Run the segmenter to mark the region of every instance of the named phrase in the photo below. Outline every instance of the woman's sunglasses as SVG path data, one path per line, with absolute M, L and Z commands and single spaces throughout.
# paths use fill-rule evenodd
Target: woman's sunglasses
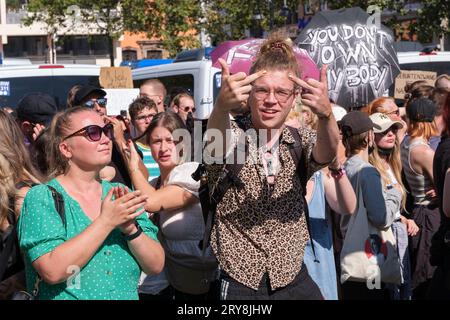
M 89 100 L 84 103 L 84 106 L 88 108 L 94 108 L 96 102 L 99 106 L 104 107 L 106 107 L 107 103 L 107 98 L 100 98 L 98 99 L 93 99 Z
M 114 134 L 113 135 L 114 130 L 112 124 L 108 124 L 103 127 L 101 127 L 97 125 L 90 125 L 83 128 L 65 137 L 62 141 L 63 141 L 74 136 L 81 135 L 94 142 L 101 140 L 102 132 L 111 140 L 113 140 Z

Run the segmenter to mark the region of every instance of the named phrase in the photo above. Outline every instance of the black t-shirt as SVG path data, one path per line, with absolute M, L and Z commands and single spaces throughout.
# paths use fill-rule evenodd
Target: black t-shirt
M 128 171 L 125 163 L 116 145 L 113 142 L 112 157 L 111 162 L 109 165 L 115 168 L 116 172 L 116 174 L 112 180 L 110 181 L 112 182 L 116 182 L 121 183 L 127 186 L 131 189 L 133 188 L 131 178 Z M 135 143 L 135 147 L 142 160 L 143 156 L 143 154 L 137 147 Z
M 433 173 L 436 190 L 440 199 L 442 198 L 443 194 L 444 182 L 445 176 L 447 171 L 450 166 L 450 136 L 445 135 L 441 137 L 441 141 L 438 146 L 436 150 L 433 162 Z M 440 200 L 440 207 L 442 213 L 442 200 Z

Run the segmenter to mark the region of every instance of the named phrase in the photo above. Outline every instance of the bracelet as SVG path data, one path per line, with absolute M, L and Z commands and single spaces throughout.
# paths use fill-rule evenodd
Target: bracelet
M 320 115 L 316 116 L 320 119 L 330 119 L 333 114 L 332 110 L 331 108 L 328 114 L 329 115 L 325 115 L 319 116 Z
M 130 235 L 127 235 L 123 233 L 122 234 L 127 241 L 131 241 L 138 237 L 142 232 L 143 231 L 141 227 L 137 222 L 136 224 L 135 224 L 138 230 L 134 233 Z
M 346 174 L 345 170 L 341 165 L 341 167 L 337 169 L 328 167 L 330 173 L 332 177 L 338 180 L 343 176 Z
M 130 174 L 134 172 L 140 171 L 139 170 L 139 168 L 135 168 L 130 170 Z

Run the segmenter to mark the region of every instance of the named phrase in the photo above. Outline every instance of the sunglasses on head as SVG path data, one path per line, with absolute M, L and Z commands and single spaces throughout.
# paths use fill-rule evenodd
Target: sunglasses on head
M 112 124 L 108 124 L 103 127 L 101 127 L 97 125 L 90 125 L 83 128 L 69 135 L 62 140 L 63 141 L 74 136 L 80 135 L 84 136 L 91 141 L 95 142 L 100 140 L 102 135 L 102 131 L 110 140 L 113 140 L 114 135 L 113 134 L 113 126 Z
M 107 103 L 107 98 L 100 98 L 98 99 L 91 99 L 85 102 L 84 105 L 86 107 L 90 108 L 94 108 L 95 104 L 96 103 L 102 107 L 106 107 Z

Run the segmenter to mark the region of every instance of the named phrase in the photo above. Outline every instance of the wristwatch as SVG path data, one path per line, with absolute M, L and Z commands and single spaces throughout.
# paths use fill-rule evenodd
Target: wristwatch
M 336 179 L 340 179 L 346 173 L 344 168 L 343 167 L 343 166 L 338 167 L 340 168 L 336 168 L 328 167 L 330 173 L 332 177 Z
M 137 231 L 134 233 L 130 235 L 127 235 L 123 233 L 122 234 L 127 241 L 129 241 L 133 240 L 139 236 L 142 232 L 143 231 L 141 227 L 138 223 L 136 223 Z

